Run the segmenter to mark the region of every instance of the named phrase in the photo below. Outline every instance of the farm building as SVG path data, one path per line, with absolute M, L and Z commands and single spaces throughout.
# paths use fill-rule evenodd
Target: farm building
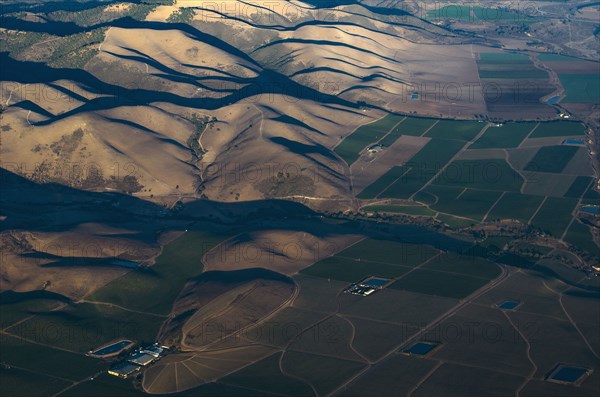
M 122 378 L 127 378 L 140 369 L 140 366 L 132 363 L 122 362 L 109 369 L 108 374 Z
M 377 153 L 382 151 L 383 150 L 383 146 L 379 144 L 376 144 L 371 146 L 366 150 L 370 153 Z
M 127 360 L 131 363 L 136 364 L 142 366 L 146 366 L 150 364 L 158 358 L 153 355 L 141 352 L 138 353 L 135 353 L 130 356 Z

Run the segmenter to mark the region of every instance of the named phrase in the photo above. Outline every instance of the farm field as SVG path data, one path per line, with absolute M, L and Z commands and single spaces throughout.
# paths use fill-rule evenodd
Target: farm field
M 358 318 L 368 320 L 372 320 L 389 323 L 403 327 L 404 335 L 409 336 L 415 333 L 418 328 L 429 322 L 456 305 L 456 299 L 411 292 L 392 288 L 393 285 L 377 293 L 370 296 L 368 300 L 346 294 L 340 297 L 341 308 L 340 313 L 351 319 Z
M 276 353 L 236 372 L 223 378 L 221 382 L 236 386 L 245 387 L 251 390 L 257 390 L 295 397 L 313 396 L 315 395 L 309 384 L 300 380 L 284 374 L 280 371 L 279 363 L 282 353 Z
M 327 394 L 334 390 L 345 381 L 350 378 L 363 368 L 365 364 L 360 362 L 345 360 L 306 353 L 291 351 L 285 353 L 281 363 L 283 370 L 287 373 L 305 380 L 312 385 L 319 395 Z M 314 370 L 318 367 L 318 371 Z
M 566 228 L 569 224 L 572 218 L 572 213 L 577 204 L 577 200 L 573 198 L 564 198 L 548 197 L 541 207 L 536 215 L 532 220 L 532 225 L 539 228 L 555 237 L 561 237 Z
M 464 298 L 489 282 L 490 279 L 438 271 L 422 269 L 418 269 L 408 274 L 390 286 L 390 288 L 399 289 L 418 293 L 458 299 Z
M 86 303 L 82 303 L 59 310 L 42 312 L 16 326 L 6 329 L 10 333 L 27 338 L 27 331 L 33 329 L 52 329 L 52 333 L 38 335 L 36 342 L 52 345 L 61 348 L 73 350 L 83 353 L 112 340 L 123 338 L 149 342 L 154 341 L 159 328 L 165 318 L 157 316 L 136 313 L 109 306 Z
M 355 329 L 355 334 L 352 343 L 354 348 L 367 358 L 371 360 L 376 360 L 403 342 L 414 331 L 410 326 L 402 325 L 398 325 L 390 323 L 345 316 L 348 321 L 351 321 Z
M 9 368 L 0 367 L 0 377 L 2 380 L 2 391 L 8 395 L 22 397 L 41 397 L 57 393 L 62 390 L 71 385 L 71 383 L 60 379 L 40 374 L 22 370 L 15 368 Z
M 393 128 L 388 135 L 383 138 L 379 143 L 386 147 L 391 146 L 401 135 L 420 136 L 424 134 L 427 130 L 438 121 L 435 119 L 407 117 Z
M 600 254 L 600 248 L 594 243 L 592 234 L 588 226 L 576 220 L 574 220 L 571 224 L 565 235 L 564 240 L 580 248 L 596 255 Z
M 359 127 L 350 135 L 345 138 L 341 143 L 337 145 L 334 151 L 349 165 L 355 162 L 359 157 L 360 152 L 367 146 L 376 142 L 382 138 L 386 134 L 398 123 L 405 118 L 403 116 L 390 113 L 381 119 Z
M 524 123 L 507 123 L 499 127 L 489 127 L 486 131 L 479 139 L 469 146 L 469 149 L 507 148 L 517 147 L 530 133 L 538 124 L 534 123 L 522 122 Z
M 473 256 L 461 255 L 454 253 L 446 253 L 436 257 L 422 266 L 423 269 L 427 269 L 464 274 L 468 276 L 486 278 L 491 280 L 499 276 L 500 270 L 498 266 L 492 262 Z
M 387 278 L 395 278 L 407 272 L 411 269 L 404 266 L 379 263 L 368 261 L 361 261 L 339 257 L 331 257 L 317 263 L 301 271 L 302 274 L 343 281 L 352 282 L 357 282 L 368 276 L 375 276 Z
M 487 218 L 488 220 L 499 219 L 515 219 L 525 224 L 529 223 L 529 219 L 533 216 L 544 200 L 544 197 L 540 196 L 527 195 L 518 193 L 508 192 L 507 191 L 491 210 Z
M 386 205 L 369 205 L 362 208 L 366 211 L 370 211 L 384 213 L 401 214 L 419 216 L 435 216 L 437 212 L 432 210 L 425 206 L 421 205 L 399 205 L 390 204 Z
M 586 130 L 584 125 L 580 123 L 576 122 L 568 121 L 560 120 L 562 121 L 555 121 L 549 122 L 539 123 L 538 128 L 528 137 L 531 138 L 559 137 L 562 136 L 580 136 L 585 135 Z
M 525 341 L 508 320 L 500 309 L 493 307 L 485 307 L 471 304 L 464 307 L 440 325 L 442 337 L 442 344 L 429 358 L 454 362 L 474 367 L 496 370 L 518 376 L 526 377 L 532 369 L 532 365 L 528 359 L 526 353 L 527 346 Z
M 87 357 L 85 355 L 53 348 L 42 345 L 35 339 L 35 329 L 34 334 L 30 336 L 32 342 L 27 341 L 5 334 L 0 334 L 2 345 L 2 349 L 0 352 L 0 361 L 13 366 L 44 375 L 64 378 L 77 381 L 96 373 L 107 369 L 107 365 L 102 361 Z M 69 335 L 54 334 L 54 338 L 61 337 L 66 340 Z
M 43 313 L 58 308 L 62 304 L 69 301 L 58 295 L 54 295 L 50 293 L 19 293 L 12 291 L 5 291 L 0 293 L 0 328 L 3 329 L 19 321 L 21 321 L 37 313 Z
M 346 390 L 341 393 L 342 396 L 351 397 L 360 397 L 367 396 L 376 397 L 398 395 L 407 395 L 419 380 L 424 378 L 435 366 L 436 362 L 432 360 L 418 358 L 401 355 L 396 355 L 368 372 L 354 383 Z
M 566 95 L 562 102 L 567 103 L 583 103 L 596 104 L 600 102 L 600 75 L 596 73 L 582 74 L 559 73 L 558 77 L 565 90 Z
M 203 232 L 190 231 L 166 245 L 150 271 L 133 271 L 113 281 L 90 296 L 88 300 L 111 303 L 131 309 L 159 314 L 165 314 L 169 312 L 172 304 L 187 280 L 202 273 L 203 267 L 201 259 L 205 253 L 227 237 Z
M 440 120 L 424 135 L 432 138 L 449 139 L 467 141 L 474 139 L 480 131 L 484 128 L 485 124 L 473 121 Z
M 545 146 L 539 149 L 539 150 L 530 162 L 523 168 L 528 171 L 555 173 L 561 173 L 563 170 L 575 155 L 579 148 L 571 146 Z
M 500 197 L 503 193 L 494 191 L 476 190 L 445 186 L 431 185 L 422 192 L 438 197 L 436 203 L 429 206 L 439 212 L 455 215 L 477 221 L 481 221 L 487 212 Z
M 519 191 L 523 183 L 523 178 L 504 160 L 493 159 L 489 160 L 457 160 L 449 164 L 445 171 L 436 178 L 432 183 L 436 185 L 452 186 L 466 188 L 473 188 L 485 190 L 504 191 Z
M 462 396 L 467 389 L 470 395 L 484 395 L 493 389 L 495 395 L 513 395 L 525 378 L 518 376 L 492 371 L 486 369 L 469 367 L 458 364 L 448 363 L 443 363 L 413 394 L 413 396 Z

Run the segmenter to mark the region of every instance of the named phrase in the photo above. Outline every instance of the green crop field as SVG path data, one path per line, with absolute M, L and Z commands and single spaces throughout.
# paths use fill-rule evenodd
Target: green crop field
M 479 22 L 496 23 L 511 23 L 516 24 L 531 23 L 535 21 L 535 17 L 520 13 L 519 11 L 506 8 L 496 7 L 485 7 L 461 5 L 450 5 L 442 7 L 435 8 L 437 9 L 427 11 L 426 17 L 430 20 L 436 20 L 447 19 L 475 23 Z M 494 52 L 489 55 L 497 55 Z
M 538 55 L 538 59 L 541 61 L 546 62 L 580 62 L 584 60 L 578 58 L 562 55 L 550 53 L 543 53 Z
M 224 383 L 248 388 L 254 390 L 262 390 L 283 395 L 296 396 L 313 396 L 314 394 L 311 388 L 304 382 L 283 374 L 280 370 L 279 365 L 279 360 L 282 353 L 276 353 L 236 372 L 223 378 L 221 381 Z
M 457 300 L 439 296 L 420 294 L 388 287 L 383 290 L 372 295 L 365 299 L 344 294 L 342 298 L 348 298 L 349 304 L 341 303 L 341 313 L 352 318 L 360 318 L 392 323 L 404 327 L 405 338 L 413 335 L 419 327 L 433 320 L 457 304 Z
M 600 248 L 594 243 L 592 234 L 590 230 L 589 226 L 583 224 L 577 221 L 574 221 L 569 228 L 565 236 L 564 240 L 574 245 L 595 255 L 600 255 Z
M 548 79 L 548 74 L 544 71 L 535 67 L 535 66 L 527 56 L 519 54 L 501 53 L 481 53 L 480 58 L 477 63 L 479 75 L 481 79 Z
M 430 127 L 436 122 L 436 119 L 420 118 L 408 117 L 395 127 L 393 129 L 388 135 L 383 138 L 380 142 L 383 146 L 389 146 L 393 144 L 401 135 L 420 136 Z
M 419 216 L 435 216 L 436 212 L 432 210 L 425 206 L 419 205 L 395 205 L 392 204 L 388 205 L 371 205 L 363 207 L 363 210 L 377 212 L 386 213 L 401 214 Z
M 353 346 L 362 354 L 371 360 L 376 360 L 404 341 L 413 330 L 407 330 L 405 326 L 370 320 L 360 318 L 346 317 L 347 320 L 351 321 L 355 328 L 355 333 L 353 341 Z
M 583 74 L 575 74 L 559 73 L 559 79 L 565 90 L 566 97 L 562 101 L 562 103 L 583 103 L 596 104 L 600 102 L 600 74 L 595 73 Z
M 593 178 L 588 176 L 578 176 L 573 182 L 567 191 L 564 196 L 567 197 L 579 198 L 582 197 L 592 182 Z
M 404 167 L 410 167 L 411 169 L 385 190 L 379 194 L 381 197 L 394 198 L 407 198 L 419 190 L 428 181 L 437 174 L 442 167 L 464 146 L 464 142 L 455 140 L 439 139 L 433 139 L 412 158 L 410 162 L 406 163 Z
M 0 294 L 0 328 L 3 329 L 13 324 L 26 318 L 41 312 L 46 312 L 56 308 L 61 304 L 61 300 L 51 299 L 51 295 L 47 294 L 46 297 L 39 296 L 37 297 L 32 297 L 28 294 L 19 294 L 12 291 L 5 291 Z
M 365 239 L 341 252 L 335 256 L 338 257 L 397 265 L 414 267 L 436 255 L 440 252 L 431 246 L 427 245 L 413 244 L 409 244 L 392 241 L 373 239 Z
M 393 127 L 404 118 L 404 116 L 393 114 L 389 114 L 381 119 L 371 123 L 364 125 L 360 127 L 350 135 L 345 138 L 334 150 L 340 157 L 350 165 L 356 161 L 359 157 L 359 153 L 366 147 L 371 144 L 376 142 L 380 139 Z
M 401 396 L 409 395 L 412 388 L 416 386 L 420 379 L 424 379 L 428 374 L 436 366 L 436 361 L 401 355 L 395 355 L 376 366 L 342 392 L 340 396 L 349 397 L 378 397 L 394 395 Z
M 403 176 L 411 168 L 403 166 L 397 166 L 392 168 L 383 175 L 382 176 L 359 193 L 357 197 L 361 199 L 370 199 L 376 197 L 390 185 L 399 178 Z
M 390 278 L 395 278 L 407 272 L 411 268 L 397 265 L 393 265 L 375 262 L 359 261 L 351 259 L 334 256 L 320 261 L 301 271 L 302 274 L 331 279 L 352 282 L 357 282 L 369 275 Z
M 160 314 L 165 314 L 170 311 L 173 303 L 187 280 L 201 274 L 203 270 L 202 256 L 227 237 L 204 232 L 188 232 L 165 246 L 162 253 L 156 260 L 156 264 L 149 270 L 133 271 L 120 278 L 113 281 L 89 297 L 89 300 L 112 303 L 135 310 Z
M 464 275 L 421 269 L 416 269 L 391 285 L 391 288 L 432 295 L 460 299 L 464 298 L 489 282 L 489 279 Z
M 491 159 L 489 160 L 458 160 L 451 163 L 442 174 L 439 175 L 433 183 L 439 185 L 501 191 L 519 191 L 523 182 L 523 178 L 516 172 L 512 168 L 505 160 L 499 159 Z
M 485 124 L 474 121 L 441 120 L 427 132 L 425 136 L 433 138 L 453 139 L 455 140 L 470 141 L 484 128 Z
M 553 121 L 551 122 L 542 122 L 530 136 L 529 138 L 541 138 L 545 137 L 568 136 L 576 136 L 585 135 L 586 130 L 584 125 L 578 122 L 568 121 Z
M 336 388 L 349 379 L 363 368 L 365 364 L 360 362 L 345 360 L 306 353 L 289 351 L 284 353 L 282 361 L 282 366 L 284 371 L 294 376 L 304 379 L 312 384 L 319 394 L 325 395 L 335 390 Z
M 525 167 L 524 169 L 528 171 L 555 173 L 560 173 L 566 167 L 569 162 L 575 155 L 579 148 L 572 146 L 565 146 L 562 145 L 558 146 L 546 146 L 542 147 Z
M 502 193 L 497 191 L 469 189 L 463 192 L 463 188 L 456 188 L 452 187 L 431 185 L 425 190 L 427 193 L 434 194 L 439 198 L 438 202 L 430 207 L 440 212 L 481 221 L 486 213 L 498 199 Z
M 524 122 L 522 123 L 509 123 L 505 124 L 501 127 L 489 127 L 486 131 L 476 142 L 469 146 L 469 149 L 507 148 L 517 147 L 525 139 L 529 133 L 538 123 L 534 123 Z
M 53 333 L 38 335 L 38 342 L 84 353 L 98 346 L 117 338 L 125 338 L 138 341 L 153 342 L 161 325 L 165 318 L 126 311 L 111 306 L 83 303 L 72 305 L 60 310 L 46 312 L 39 314 L 6 331 L 26 338 L 28 329 L 50 329 Z
M 47 346 L 29 342 L 4 334 L 0 334 L 0 340 L 2 348 L 0 352 L 0 362 L 43 374 L 77 381 L 104 370 L 108 367 L 104 362 L 83 355 L 56 349 Z M 33 329 L 29 328 L 27 334 L 23 333 L 23 337 L 28 336 L 31 340 L 57 338 L 68 339 L 69 335 L 60 334 L 52 328 Z
M 500 272 L 499 266 L 492 262 L 474 256 L 455 254 L 457 253 L 447 253 L 437 257 L 423 265 L 423 269 L 437 270 L 464 274 L 468 276 L 485 278 L 490 280 L 499 276 Z
M 43 397 L 55 394 L 71 385 L 71 383 L 64 380 L 40 374 L 22 370 L 15 368 L 7 368 L 0 366 L 0 375 L 2 390 L 3 394 L 13 397 Z
M 489 220 L 500 219 L 514 219 L 526 224 L 543 201 L 543 197 L 510 192 L 507 192 L 502 198 L 494 207 L 491 211 L 487 219 Z

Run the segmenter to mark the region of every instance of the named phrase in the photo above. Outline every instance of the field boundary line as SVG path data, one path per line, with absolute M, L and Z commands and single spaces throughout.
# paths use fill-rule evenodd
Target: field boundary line
M 544 196 L 544 198 L 536 210 L 529 219 L 527 223 L 530 224 L 532 224 L 531 223 L 541 209 L 547 200 L 548 198 L 548 196 Z
M 492 211 L 504 196 L 505 196 L 507 192 L 505 190 L 491 206 L 484 215 L 481 221 L 481 222 L 485 222 L 487 218 Z
M 446 169 L 449 165 L 459 157 L 468 147 L 482 136 L 489 128 L 490 124 L 488 123 L 480 130 L 478 134 L 469 141 L 465 142 L 465 143 L 461 149 L 456 152 L 452 158 L 448 160 L 444 166 L 431 178 L 408 198 L 413 201 L 415 195 L 425 189 L 432 184 L 432 182 L 438 178 Z
M 437 119 L 435 122 L 420 135 L 419 136 L 419 137 L 423 137 L 433 128 L 441 121 L 441 119 Z
M 403 177 L 409 172 L 412 171 L 412 167 L 409 167 L 405 172 L 388 185 L 373 198 L 378 199 L 380 195 L 385 193 L 390 187 Z M 390 171 L 392 169 L 391 167 Z
M 518 333 L 523 339 L 526 345 L 526 355 L 531 364 L 533 368 L 529 375 L 525 379 L 524 381 L 515 392 L 515 396 L 520 396 L 520 393 L 523 389 L 533 378 L 538 369 L 538 367 L 531 355 L 531 345 L 525 334 L 516 326 L 506 311 L 502 310 L 503 315 L 504 315 L 510 324 Z
M 534 132 L 541 124 L 538 122 L 527 135 L 519 144 L 516 148 L 521 148 L 523 143 L 528 139 L 530 138 L 530 137 Z
M 426 374 L 421 378 L 417 384 L 410 389 L 406 396 L 411 397 L 414 392 L 433 375 L 444 363 L 443 361 L 438 361 L 436 365 Z

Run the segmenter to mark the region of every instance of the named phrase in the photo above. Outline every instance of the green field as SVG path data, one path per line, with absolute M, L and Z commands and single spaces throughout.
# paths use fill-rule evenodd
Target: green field
M 432 125 L 437 121 L 434 119 L 408 117 L 395 127 L 393 129 L 389 134 L 382 139 L 379 143 L 384 146 L 391 146 L 401 135 L 420 136 Z
M 580 62 L 584 60 L 578 58 L 562 55 L 550 53 L 543 53 L 538 55 L 538 59 L 541 61 L 546 62 Z
M 573 182 L 567 191 L 564 196 L 566 197 L 579 198 L 583 196 L 592 182 L 593 178 L 588 176 L 578 176 Z
M 475 23 L 479 22 L 496 23 L 512 23 L 517 24 L 530 23 L 534 22 L 536 18 L 522 14 L 518 10 L 514 10 L 498 7 L 486 7 L 459 5 L 449 5 L 440 8 L 439 3 L 435 10 L 427 10 L 426 18 L 430 20 L 436 20 L 447 19 Z
M 531 161 L 525 166 L 524 170 L 537 172 L 558 173 L 562 172 L 563 170 L 575 155 L 579 148 L 574 146 L 569 146 L 560 145 L 556 146 L 545 146 L 539 149 Z
M 436 219 L 446 224 L 453 229 L 459 229 L 470 226 L 479 222 L 474 220 L 456 217 L 452 215 L 444 214 L 439 214 Z
M 284 354 L 282 361 L 282 366 L 285 371 L 297 377 L 304 379 L 312 384 L 320 395 L 325 395 L 332 392 L 339 386 L 361 370 L 366 365 L 360 362 L 345 360 L 306 353 L 289 351 Z
M 285 375 L 280 371 L 279 362 L 282 353 L 276 353 L 221 379 L 223 383 L 249 388 L 253 390 L 261 390 L 283 395 L 303 397 L 304 396 L 315 396 L 309 385 L 302 381 Z
M 418 244 L 409 244 L 386 240 L 372 239 L 365 239 L 358 243 L 337 254 L 336 256 L 344 258 L 377 262 L 405 266 L 414 267 L 436 255 L 439 251 L 431 246 Z
M 393 127 L 404 118 L 404 116 L 391 113 L 381 119 L 371 123 L 364 125 L 360 127 L 350 135 L 345 138 L 334 150 L 349 166 L 359 158 L 359 153 L 367 146 L 376 142 L 380 139 Z
M 499 219 L 514 219 L 526 224 L 543 201 L 543 197 L 541 196 L 527 195 L 518 193 L 508 192 L 502 198 L 494 207 L 487 218 L 488 220 Z
M 371 360 L 376 360 L 404 341 L 409 336 L 405 326 L 376 321 L 372 320 L 368 320 L 350 317 L 345 317 L 352 322 L 355 328 L 355 333 L 353 343 L 354 347 L 365 356 Z
M 501 53 L 481 53 L 480 58 L 477 63 L 478 67 L 478 72 L 481 79 L 548 79 L 548 74 L 544 71 L 535 67 L 531 61 L 527 56 L 519 54 Z
M 350 282 L 357 282 L 370 275 L 388 278 L 395 278 L 407 272 L 411 269 L 403 266 L 372 262 L 360 261 L 334 256 L 318 262 L 307 268 L 302 270 L 301 273 L 308 275 L 324 278 Z
M 26 318 L 41 312 L 46 312 L 58 307 L 62 301 L 55 299 L 51 299 L 52 294 L 45 294 L 45 296 L 33 296 L 27 293 L 16 293 L 12 291 L 5 291 L 0 294 L 0 328 L 3 329 L 13 324 Z
M 489 282 L 489 279 L 458 274 L 422 269 L 416 269 L 391 285 L 391 288 L 399 289 L 424 294 L 460 299 L 464 298 Z
M 437 177 L 433 183 L 437 185 L 500 191 L 519 191 L 523 182 L 522 178 L 504 159 L 492 159 L 488 160 L 457 160 L 448 165 L 444 172 Z
M 0 344 L 2 348 L 0 352 L 0 361 L 10 365 L 22 368 L 42 374 L 74 380 L 80 380 L 96 373 L 107 369 L 106 363 L 83 355 L 60 350 L 21 340 L 5 334 L 0 334 Z M 68 335 L 59 335 L 53 328 L 39 329 L 28 328 L 26 336 L 31 340 L 55 338 L 68 338 Z
M 87 299 L 103 302 L 113 303 L 133 310 L 163 314 L 169 313 L 173 303 L 188 279 L 202 274 L 203 266 L 201 259 L 204 254 L 223 240 L 225 236 L 203 232 L 192 231 L 186 233 L 164 247 L 163 251 L 150 270 L 133 271 L 120 278 L 113 281 L 92 295 Z
M 550 122 L 544 122 L 540 123 L 537 129 L 531 134 L 529 138 L 557 137 L 558 136 L 576 136 L 585 135 L 586 130 L 584 125 L 578 122 L 568 121 L 554 121 Z
M 160 326 L 166 318 L 131 312 L 108 306 L 83 303 L 72 305 L 60 310 L 41 313 L 6 331 L 27 338 L 28 331 L 34 329 L 51 330 L 51 332 L 38 335 L 36 341 L 61 348 L 78 351 L 84 353 L 107 342 L 119 338 L 125 338 L 135 340 L 139 342 L 154 342 Z
M 548 197 L 532 221 L 532 225 L 539 228 L 555 237 L 560 237 L 563 233 L 572 218 L 572 212 L 577 204 L 577 199 L 569 198 L 562 198 Z
M 403 166 L 397 166 L 392 168 L 374 182 L 361 191 L 357 196 L 358 198 L 363 199 L 370 199 L 375 198 L 389 186 L 395 181 L 404 175 L 411 168 Z
M 583 103 L 596 104 L 600 102 L 600 74 L 596 73 L 582 74 L 575 74 L 559 73 L 559 79 L 565 90 L 566 97 L 562 101 L 562 103 Z
M 432 210 L 425 206 L 417 205 L 395 205 L 392 204 L 388 205 L 371 205 L 363 207 L 363 210 L 377 212 L 386 213 L 401 214 L 419 216 L 435 216 L 436 212 Z
M 410 162 L 406 163 L 404 167 L 410 167 L 410 171 L 405 174 L 385 190 L 379 194 L 381 197 L 392 198 L 408 198 L 420 189 L 432 178 L 438 173 L 441 168 L 445 166 L 450 159 L 464 146 L 464 142 L 456 140 L 436 139 L 432 139 L 412 158 Z
M 438 197 L 438 202 L 429 207 L 441 212 L 480 221 L 482 220 L 485 214 L 498 199 L 502 193 L 494 191 L 478 190 L 468 189 L 463 192 L 464 188 L 459 188 L 443 186 L 431 185 L 424 190 L 427 193 L 432 194 Z
M 537 123 L 522 122 L 524 123 L 509 123 L 505 124 L 501 127 L 489 127 L 486 131 L 476 142 L 469 146 L 469 149 L 507 148 L 517 147 L 527 136 Z
M 5 395 L 13 397 L 44 397 L 49 395 L 53 395 L 71 385 L 71 383 L 64 380 L 40 374 L 13 368 L 8 369 L 0 366 L 0 375 L 2 391 Z
M 595 255 L 600 255 L 600 248 L 594 243 L 592 234 L 590 230 L 589 226 L 583 224 L 577 221 L 574 221 L 569 228 L 565 236 L 564 240 L 574 245 Z
M 468 276 L 484 278 L 490 280 L 499 276 L 500 272 L 499 266 L 492 262 L 474 256 L 455 254 L 457 253 L 446 253 L 435 258 L 424 265 L 423 265 L 422 269 L 444 271 L 463 274 Z
M 425 136 L 433 138 L 452 139 L 466 141 L 470 141 L 484 128 L 485 124 L 474 121 L 441 120 L 437 124 L 428 131 Z

